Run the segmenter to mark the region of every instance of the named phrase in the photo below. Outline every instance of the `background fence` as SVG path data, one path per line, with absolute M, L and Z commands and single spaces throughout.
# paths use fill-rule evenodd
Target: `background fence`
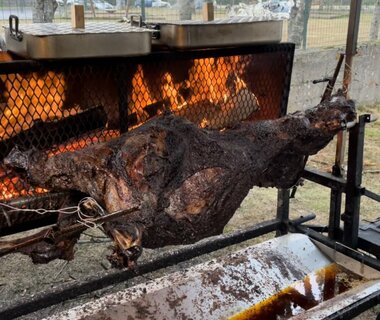
M 90 5 L 90 0 L 66 0 L 67 4 L 65 5 L 65 0 L 57 0 L 58 6 L 54 15 L 54 22 L 64 22 L 70 19 L 70 3 L 77 2 L 86 4 L 86 19 L 97 21 L 121 21 L 126 15 L 126 11 L 130 14 L 144 14 L 147 21 L 171 22 L 180 19 L 180 1 L 190 1 L 191 19 L 196 20 L 201 20 L 202 0 L 145 0 L 145 9 L 141 7 L 141 0 L 130 0 L 130 5 L 127 10 L 127 0 L 109 0 L 107 9 L 105 0 L 92 0 L 94 7 Z M 350 0 L 298 0 L 303 15 L 301 23 L 303 43 L 300 47 L 307 48 L 343 46 L 346 40 L 349 14 Z M 15 14 L 20 17 L 21 23 L 32 23 L 33 0 L 0 0 L 0 19 L 2 25 L 7 25 L 9 14 Z M 379 0 L 364 0 L 362 7 L 359 36 L 359 42 L 365 42 L 370 41 L 370 35 L 371 25 L 379 21 L 374 19 L 375 11 L 379 16 Z M 253 6 L 258 1 L 236 0 L 216 0 L 214 4 L 215 8 L 215 18 L 223 18 L 228 17 L 232 7 Z M 288 41 L 288 21 L 284 23 L 283 41 Z M 271 0 L 272 3 L 286 3 L 286 1 Z M 371 40 L 377 39 L 378 31 L 376 37 Z

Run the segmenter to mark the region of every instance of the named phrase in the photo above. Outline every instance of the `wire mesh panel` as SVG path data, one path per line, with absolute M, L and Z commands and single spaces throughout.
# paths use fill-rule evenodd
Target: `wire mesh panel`
M 153 117 L 165 112 L 170 112 L 177 116 L 186 118 L 202 128 L 220 130 L 235 126 L 241 121 L 276 118 L 285 113 L 289 86 L 294 47 L 289 43 L 263 46 L 175 52 L 161 52 L 142 57 L 89 60 L 71 60 L 39 63 L 31 61 L 5 63 L 7 71 L 0 75 L 0 156 L 2 161 L 15 146 L 25 150 L 38 149 L 50 156 L 60 152 L 73 151 L 101 141 L 106 141 L 138 126 Z M 0 168 L 0 199 L 4 200 L 45 191 L 40 188 L 31 188 L 15 171 L 10 171 L 2 164 Z

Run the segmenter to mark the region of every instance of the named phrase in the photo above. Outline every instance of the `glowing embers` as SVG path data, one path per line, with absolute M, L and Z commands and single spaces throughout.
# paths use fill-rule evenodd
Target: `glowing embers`
M 9 200 L 23 196 L 34 195 L 32 194 L 44 193 L 48 191 L 47 189 L 36 187 L 37 188 L 32 187 L 28 184 L 23 179 L 11 172 L 10 173 L 0 167 L 0 201 Z
M 48 190 L 40 187 L 33 187 L 26 182 L 24 178 L 13 171 L 8 171 L 0 166 L 0 201 L 9 200 L 23 196 L 29 196 L 48 192 Z M 68 141 L 52 148 L 48 153 L 48 158 L 62 152 L 71 152 L 82 149 L 92 144 L 108 141 L 120 135 L 119 130 L 98 130 L 100 131 L 90 132 L 84 135 L 80 139 L 74 138 Z
M 82 136 L 78 139 L 71 139 L 65 143 L 63 143 L 55 147 L 48 153 L 48 157 L 50 157 L 63 152 L 70 152 L 82 149 L 88 146 L 96 143 L 105 142 L 110 140 L 116 137 L 120 136 L 120 131 L 116 130 L 99 130 L 101 131 L 90 132 Z

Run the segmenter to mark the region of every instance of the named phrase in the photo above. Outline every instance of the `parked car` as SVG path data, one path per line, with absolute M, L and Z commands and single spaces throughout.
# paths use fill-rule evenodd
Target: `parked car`
M 271 0 L 264 3 L 263 2 L 263 7 L 275 13 L 290 13 L 291 9 L 293 5 L 293 1 L 285 1 L 275 0 Z
M 171 6 L 171 4 L 169 2 L 160 0 L 156 0 L 152 2 L 152 7 L 161 7 L 170 8 Z
M 169 2 L 160 0 L 145 0 L 145 7 L 163 7 L 170 8 L 171 6 L 171 4 Z M 135 7 L 141 7 L 141 0 L 136 0 L 135 3 Z
M 103 11 L 111 12 L 111 13 L 116 11 L 116 7 L 106 1 L 102 0 L 92 0 L 94 5 L 95 9 Z M 90 8 L 91 4 L 90 0 L 85 0 L 87 1 L 81 0 L 67 0 L 66 5 L 80 4 L 85 5 L 86 5 L 86 9 Z M 63 0 L 57 0 L 57 3 L 62 6 L 65 5 L 65 1 Z
M 116 7 L 115 6 L 111 4 L 106 1 L 98 0 L 93 0 L 94 7 L 99 10 L 108 11 L 106 12 L 111 12 L 111 13 L 116 11 Z

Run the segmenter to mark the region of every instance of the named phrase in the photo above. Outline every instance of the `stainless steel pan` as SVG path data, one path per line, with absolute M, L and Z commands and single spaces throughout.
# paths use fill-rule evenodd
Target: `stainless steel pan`
M 34 59 L 60 59 L 67 58 L 100 57 L 131 56 L 151 53 L 151 30 L 131 26 L 126 24 L 118 23 L 87 23 L 85 29 L 72 29 L 71 24 L 63 23 L 56 24 L 50 23 L 27 24 L 20 27 L 16 16 L 10 16 L 9 21 L 9 27 L 5 27 L 6 43 L 7 49 L 21 56 Z
M 159 23 L 160 31 L 160 38 L 155 43 L 166 45 L 173 48 L 201 48 L 223 46 L 228 46 L 250 44 L 279 43 L 282 37 L 283 20 L 269 21 L 257 21 L 252 18 L 243 18 L 238 18 L 217 20 L 205 22 L 195 21 L 181 21 L 174 23 Z

